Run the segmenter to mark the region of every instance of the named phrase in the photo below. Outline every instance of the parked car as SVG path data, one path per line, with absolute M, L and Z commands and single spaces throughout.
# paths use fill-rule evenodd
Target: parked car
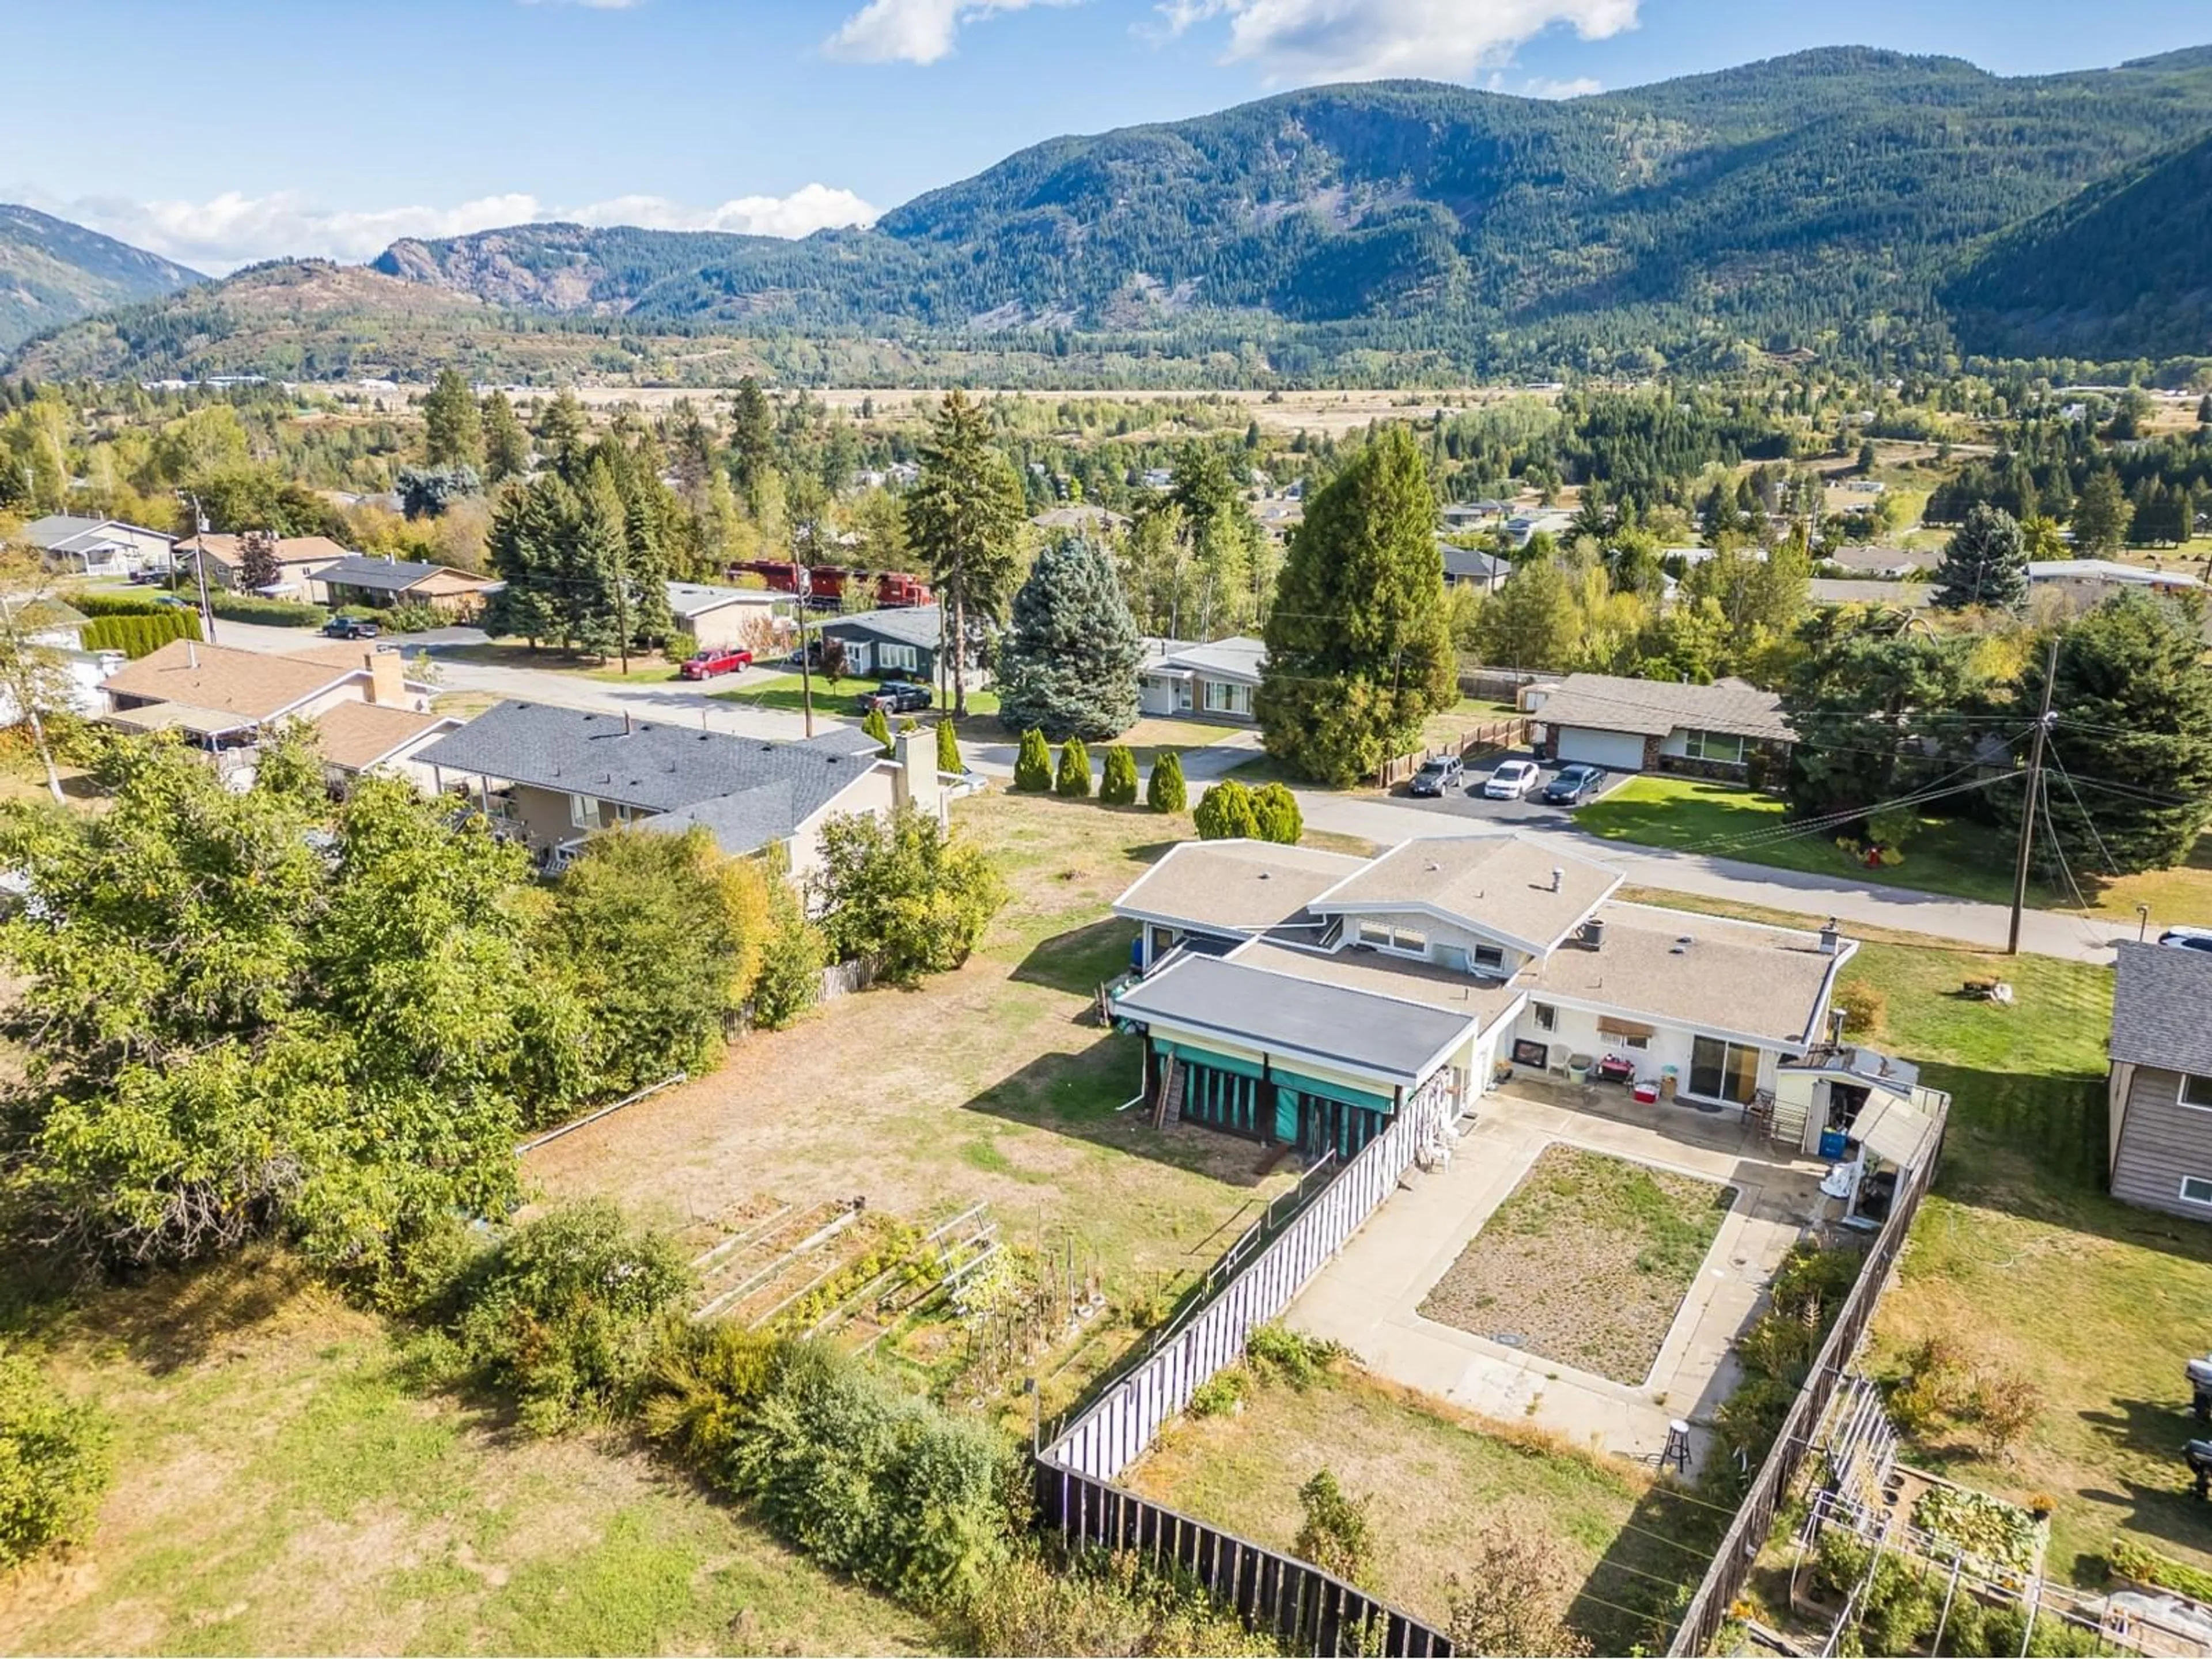
M 1408 794 L 1417 797 L 1441 797 L 1449 790 L 1462 784 L 1464 775 L 1463 763 L 1457 757 L 1438 756 L 1425 761 L 1408 783 Z
M 1603 768 L 1590 763 L 1575 763 L 1564 767 L 1543 790 L 1540 799 L 1547 804 L 1572 806 L 1579 805 L 1594 796 L 1601 787 L 1606 774 Z
M 339 616 L 331 617 L 319 630 L 323 635 L 337 640 L 365 640 L 377 638 L 380 633 L 380 625 L 376 622 L 362 618 Z
M 864 713 L 880 708 L 888 714 L 903 714 L 927 709 L 933 704 L 932 688 L 915 683 L 887 679 L 872 690 L 862 692 L 858 698 L 858 705 Z
M 1536 788 L 1540 781 L 1540 771 L 1534 763 L 1524 760 L 1508 760 L 1499 764 L 1484 783 L 1482 792 L 1485 798 L 1495 799 L 1516 799 L 1524 798 Z
M 2160 934 L 2158 943 L 2166 946 L 2212 953 L 2212 928 L 2198 927 L 2181 926 L 2166 929 Z
M 785 659 L 787 665 L 794 669 L 808 666 L 818 671 L 823 665 L 823 658 L 822 641 L 810 640 L 803 649 L 794 648 Z
M 168 580 L 169 571 L 152 567 L 145 567 L 131 573 L 128 578 L 129 584 L 145 586 L 161 585 Z
M 750 651 L 735 647 L 713 647 L 699 650 L 678 666 L 679 678 L 687 680 L 702 680 L 723 674 L 740 672 L 752 664 L 753 657 Z

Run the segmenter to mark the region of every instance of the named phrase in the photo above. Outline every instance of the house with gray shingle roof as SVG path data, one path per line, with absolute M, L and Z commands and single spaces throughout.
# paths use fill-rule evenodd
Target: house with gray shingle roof
M 816 631 L 823 641 L 836 641 L 843 648 L 848 672 L 860 677 L 910 680 L 927 684 L 935 680 L 944 648 L 945 621 L 941 605 L 879 608 L 844 616 L 823 623 Z M 981 677 L 981 630 L 971 619 L 965 672 L 969 690 L 987 682 Z
M 1758 756 L 1769 768 L 1785 760 L 1795 738 L 1777 695 L 1735 681 L 1704 685 L 1576 672 L 1553 686 L 1531 687 L 1525 695 L 1531 716 L 1540 724 L 1548 753 L 1557 761 L 1591 763 L 1615 771 L 1667 771 L 1729 780 L 1742 780 Z
M 18 538 L 63 568 L 79 571 L 88 576 L 131 574 L 144 569 L 167 570 L 172 568 L 175 538 L 166 532 L 114 520 L 56 514 L 33 520 L 18 532 Z
M 2108 1071 L 2108 1163 L 2112 1194 L 2134 1206 L 2212 1221 L 2212 953 L 2162 945 L 2126 942 L 2118 945 Z
M 1148 656 L 1139 667 L 1139 708 L 1147 715 L 1194 715 L 1246 724 L 1254 723 L 1253 695 L 1258 687 L 1265 659 L 1265 642 L 1251 636 L 1233 636 L 1202 645 L 1163 641 L 1164 650 Z
M 944 802 L 929 734 L 902 736 L 900 759 L 884 759 L 876 744 L 826 732 L 804 743 L 775 742 L 613 714 L 512 700 L 500 703 L 417 754 L 439 789 L 465 793 L 501 833 L 526 842 L 552 869 L 562 868 L 591 835 L 620 825 L 671 834 L 704 826 L 726 853 L 742 857 L 781 845 L 794 875 L 803 875 L 816 861 L 819 826 L 833 812 L 887 812 L 906 804 L 943 816 Z

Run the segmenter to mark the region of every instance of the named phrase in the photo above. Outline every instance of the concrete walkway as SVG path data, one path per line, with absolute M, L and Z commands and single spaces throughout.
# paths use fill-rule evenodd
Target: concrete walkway
M 1610 842 L 1566 829 L 1542 830 L 1522 827 L 1520 833 L 1621 869 L 1628 883 L 1843 921 L 1923 933 L 1986 950 L 2002 950 L 2009 921 L 2007 908 L 1902 888 L 1863 884 L 1730 860 Z M 1491 832 L 1486 826 L 1373 795 L 1302 789 L 1297 791 L 1307 827 L 1362 837 L 1386 844 L 1413 837 Z M 2035 954 L 2110 963 L 2118 943 L 2136 936 L 2134 924 L 2074 914 L 2030 909 L 2023 916 L 2021 948 Z
M 1285 1317 L 1293 1328 L 1345 1344 L 1377 1374 L 1495 1419 L 1532 1421 L 1588 1447 L 1657 1464 L 1673 1419 L 1689 1421 L 1692 1474 L 1711 1444 L 1710 1416 L 1741 1380 L 1734 1345 L 1763 1307 L 1767 1285 L 1792 1243 L 1839 1208 L 1817 1189 L 1825 1164 L 1786 1156 L 1769 1140 L 1744 1132 L 1733 1117 L 1716 1121 L 1674 1106 L 1602 1114 L 1516 1088 L 1482 1098 L 1480 1124 L 1463 1136 L 1444 1170 L 1413 1175 L 1292 1305 Z M 1636 1385 L 1613 1381 L 1421 1316 L 1418 1306 L 1518 1183 L 1540 1152 L 1559 1141 L 1725 1183 L 1738 1193 L 1647 1376 Z

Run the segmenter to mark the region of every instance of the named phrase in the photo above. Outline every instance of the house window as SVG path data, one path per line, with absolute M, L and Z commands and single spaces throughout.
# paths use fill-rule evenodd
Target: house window
M 2185 1176 L 2180 1183 L 2179 1198 L 2181 1201 L 2212 1207 L 2212 1177 L 2198 1176 Z
M 569 798 L 571 824 L 578 829 L 594 830 L 599 827 L 599 804 L 596 798 L 579 793 L 570 793 Z
M 2184 1074 L 2179 1090 L 2179 1102 L 2183 1105 L 2201 1109 L 2212 1110 L 2212 1078 L 2192 1074 Z
M 1359 944 L 1366 946 L 1387 948 L 1390 942 L 1390 930 L 1387 923 L 1363 921 L 1358 924 L 1358 939 Z
M 1244 685 L 1206 679 L 1204 683 L 1204 707 L 1207 712 L 1247 716 L 1251 714 L 1251 688 Z
M 1553 1006 L 1534 1002 L 1531 1006 L 1531 1011 L 1536 1028 L 1546 1032 L 1556 1030 L 1557 1010 Z
M 1503 970 L 1504 961 L 1503 948 L 1496 945 L 1477 945 L 1472 951 L 1473 962 L 1478 970 Z
M 911 645 L 885 643 L 878 646 L 876 655 L 880 668 L 886 671 L 915 672 L 919 666 L 919 648 Z
M 1743 763 L 1746 740 L 1739 734 L 1691 730 L 1686 732 L 1686 753 L 1689 757 L 1705 761 L 1735 764 Z
M 1424 957 L 1427 955 L 1427 940 L 1425 933 L 1413 928 L 1383 921 L 1362 921 L 1358 925 L 1358 941 L 1364 945 Z
M 1704 1097 L 1747 1105 L 1755 1092 L 1759 1054 L 1758 1048 L 1725 1042 L 1719 1038 L 1699 1036 L 1693 1040 L 1688 1093 Z

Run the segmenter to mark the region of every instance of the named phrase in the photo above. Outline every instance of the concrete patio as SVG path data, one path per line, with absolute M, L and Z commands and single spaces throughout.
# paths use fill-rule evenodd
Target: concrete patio
M 1817 1189 L 1824 1164 L 1795 1156 L 1728 1113 L 1713 1115 L 1678 1105 L 1637 1106 L 1617 1087 L 1563 1087 L 1517 1080 L 1484 1097 L 1446 1168 L 1414 1172 L 1291 1306 L 1286 1319 L 1296 1328 L 1346 1344 L 1376 1373 L 1495 1418 L 1528 1419 L 1589 1447 L 1656 1463 L 1674 1418 L 1688 1419 L 1693 1474 L 1710 1447 L 1709 1416 L 1735 1388 L 1740 1374 L 1733 1345 L 1763 1306 L 1766 1287 L 1789 1249 L 1809 1231 L 1826 1230 L 1842 1210 Z M 1650 1374 L 1639 1387 L 1611 1381 L 1421 1316 L 1417 1307 L 1548 1146 L 1557 1141 L 1724 1183 L 1737 1189 L 1735 1200 L 1672 1323 Z

